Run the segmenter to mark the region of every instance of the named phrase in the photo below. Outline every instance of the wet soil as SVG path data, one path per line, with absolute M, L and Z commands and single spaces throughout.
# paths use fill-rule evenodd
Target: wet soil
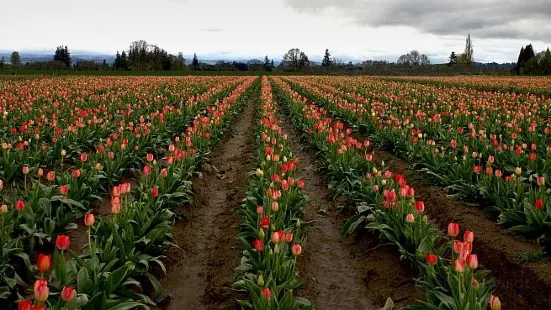
M 413 279 L 415 275 L 409 265 L 400 261 L 398 252 L 392 246 L 382 246 L 375 248 L 379 243 L 377 236 L 362 233 L 349 237 L 341 237 L 341 228 L 348 217 L 352 215 L 343 208 L 344 201 L 333 201 L 322 171 L 317 168 L 321 165 L 316 159 L 314 151 L 304 147 L 308 142 L 301 143 L 298 133 L 281 112 L 284 130 L 288 135 L 288 139 L 294 155 L 299 158 L 299 169 L 298 176 L 306 181 L 305 192 L 310 199 L 305 209 L 305 221 L 311 221 L 312 225 L 306 228 L 306 236 L 307 240 L 304 255 L 298 260 L 297 268 L 305 283 L 302 289 L 297 294 L 308 299 L 319 309 L 379 309 L 384 306 L 386 299 L 390 297 L 396 305 L 395 310 L 409 304 L 415 304 L 417 299 L 423 299 L 424 295 L 415 288 Z
M 247 184 L 247 173 L 254 168 L 253 148 L 254 144 L 254 118 L 255 106 L 254 102 L 249 102 L 237 118 L 224 142 L 208 156 L 209 162 L 202 165 L 201 176 L 193 179 L 194 199 L 192 204 L 182 208 L 183 218 L 175 223 L 173 234 L 175 241 L 179 248 L 171 248 L 166 255 L 167 276 L 161 281 L 169 296 L 159 308 L 166 309 L 238 309 L 237 299 L 247 299 L 229 288 L 234 281 L 234 269 L 240 264 L 241 254 L 235 248 L 240 219 L 234 208 L 240 204 L 244 196 Z
M 412 184 L 415 189 L 417 199 L 424 201 L 427 215 L 435 222 L 436 226 L 444 230 L 449 222 L 455 222 L 459 224 L 462 231 L 469 229 L 475 233 L 474 251 L 483 267 L 489 269 L 496 282 L 495 293 L 502 301 L 503 309 L 551 309 L 551 262 L 547 259 L 526 263 L 520 263 L 518 254 L 537 251 L 537 245 L 520 237 L 506 234 L 489 214 L 485 212 L 482 208 L 464 203 L 448 196 L 443 187 L 427 185 L 420 180 L 414 181 L 420 177 L 417 172 L 410 169 L 407 162 L 383 150 L 375 150 L 374 159 L 378 161 L 384 160 L 386 164 L 390 164 L 389 169 L 395 173 L 403 174 Z

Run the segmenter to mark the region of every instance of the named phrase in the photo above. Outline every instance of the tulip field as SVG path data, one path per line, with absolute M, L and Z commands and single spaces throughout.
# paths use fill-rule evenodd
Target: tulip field
M 551 117 L 550 78 L 439 77 L 378 77 L 295 76 L 81 77 L 0 77 L 0 242 L 0 309 L 381 309 L 517 309 L 551 309 Z M 312 248 L 322 244 L 341 252 L 337 262 Z M 237 155 L 221 156 L 220 149 L 229 142 Z M 328 257 L 321 267 L 309 252 Z M 357 274 L 357 282 L 330 275 Z M 372 238 L 377 246 L 369 246 L 360 238 Z M 376 266 L 365 272 L 358 263 Z M 198 192 L 219 198 L 197 197 Z M 316 233 L 316 225 L 327 225 Z

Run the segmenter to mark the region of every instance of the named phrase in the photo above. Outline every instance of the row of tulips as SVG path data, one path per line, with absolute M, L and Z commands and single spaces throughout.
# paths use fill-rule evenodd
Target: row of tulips
M 243 252 L 242 264 L 237 268 L 238 280 L 233 284 L 234 289 L 248 293 L 249 299 L 240 301 L 241 305 L 244 309 L 303 309 L 312 307 L 308 300 L 294 296 L 294 292 L 301 284 L 297 277 L 296 260 L 303 253 L 304 240 L 300 238 L 302 212 L 306 199 L 301 190 L 304 186 L 304 181 L 296 177 L 298 158 L 293 156 L 287 142 L 287 135 L 283 132 L 272 97 L 271 87 L 266 77 L 262 77 L 260 104 L 258 108 L 259 122 L 257 138 L 258 152 L 258 169 L 250 177 L 248 190 L 243 204 L 238 210 L 242 220 L 239 236 L 240 248 Z
M 149 272 L 149 263 L 160 263 L 158 255 L 170 244 L 165 240 L 172 216 L 171 212 L 162 211 L 143 218 L 149 222 L 133 220 L 127 222 L 137 224 L 138 229 L 123 228 L 117 220 L 113 223 L 100 221 L 94 232 L 94 244 L 90 243 L 88 254 L 81 256 L 69 250 L 71 260 L 65 261 L 65 256 L 54 254 L 55 267 L 54 277 L 57 287 L 80 279 L 85 288 L 79 291 L 82 297 L 79 304 L 89 304 L 88 308 L 109 308 L 124 304 L 137 305 L 129 300 L 140 300 L 139 304 L 151 304 L 152 302 L 147 295 L 135 292 L 134 286 L 139 286 L 137 281 L 113 283 L 114 277 L 123 279 L 127 277 L 131 279 L 143 277 L 142 282 L 148 283 L 158 292 L 159 284 Z M 70 201 L 77 202 L 67 197 L 79 188 L 67 183 L 53 184 L 63 181 L 63 173 L 57 177 L 51 178 L 48 172 L 49 187 L 34 181 L 34 194 L 28 206 L 21 210 L 15 209 L 14 214 L 29 214 L 35 217 L 35 221 L 43 220 L 39 215 L 40 208 L 58 215 L 64 213 L 69 226 L 59 226 L 56 218 L 46 219 L 47 225 L 58 225 L 60 229 L 49 234 L 37 232 L 42 244 L 41 249 L 48 252 L 49 241 L 54 236 L 76 226 L 73 222 L 78 215 L 74 210 L 63 210 L 63 203 Z M 166 130 L 157 134 L 158 139 L 167 145 L 172 135 L 190 118 L 199 111 L 208 104 L 220 105 L 224 103 L 243 90 L 243 84 L 219 103 L 218 97 L 228 93 L 229 89 L 223 87 L 205 102 L 182 107 L 185 111 L 173 112 L 181 117 L 180 123 L 174 122 L 171 129 L 167 124 Z M 111 195 L 112 212 L 119 216 L 122 206 L 130 206 L 129 210 L 134 210 L 128 216 L 135 218 L 134 211 L 151 212 L 141 200 L 132 199 L 130 192 L 130 183 L 123 183 L 122 186 L 114 186 Z M 126 148 L 121 146 L 128 143 L 123 141 L 127 139 L 121 129 L 121 136 L 114 139 L 115 143 L 98 146 L 94 168 L 100 172 L 110 162 L 103 162 L 100 157 L 105 153 L 109 154 L 107 159 L 136 155 L 131 152 L 125 153 Z M 33 271 L 26 249 L 22 247 L 14 249 L 19 252 L 14 257 L 26 256 L 23 272 Z M 16 223 L 10 222 L 15 229 L 5 235 L 18 240 L 27 241 L 33 239 L 21 235 Z M 78 162 L 69 175 L 79 180 L 83 175 L 76 175 L 73 171 L 80 171 L 84 168 Z M 147 251 L 143 253 L 135 252 L 142 242 L 147 249 L 153 251 L 157 256 L 150 255 Z M 152 149 L 150 144 L 137 144 L 133 151 L 137 153 L 139 149 Z M 80 155 L 80 160 L 84 166 L 93 157 L 92 153 L 89 157 Z M 57 201 L 52 211 L 52 204 L 45 204 L 48 200 L 47 194 L 57 195 L 49 200 Z M 112 294 L 127 297 L 116 301 L 111 301 Z M 193 147 L 191 134 L 183 140 Z M 161 142 L 157 143 L 155 151 L 162 154 Z M 144 162 L 154 154 L 143 154 L 144 159 L 136 162 Z M 88 185 L 98 190 L 96 182 Z M 121 289 L 124 294 L 111 293 Z M 82 202 L 91 202 L 85 197 Z M 90 217 L 89 212 L 85 217 L 85 224 L 86 219 Z M 89 242 L 91 236 L 89 230 L 88 235 Z M 118 143 L 118 148 L 112 145 Z M 104 275 L 98 279 L 98 274 Z M 192 123 L 196 123 L 197 116 Z
M 501 305 L 498 298 L 491 295 L 492 281 L 486 279 L 487 272 L 479 270 L 477 255 L 473 253 L 474 233 L 465 231 L 462 239 L 458 237 L 460 232 L 458 224 L 450 223 L 448 230 L 449 239 L 441 237 L 438 230 L 434 229 L 424 214 L 425 208 L 422 201 L 415 200 L 415 191 L 401 175 L 395 175 L 384 167 L 384 163 L 378 167 L 373 161 L 369 140 L 361 141 L 354 138 L 352 129 L 345 126 L 342 122 L 333 120 L 328 111 L 314 104 L 308 103 L 309 99 L 296 92 L 280 78 L 274 78 L 276 100 L 284 105 L 293 120 L 295 126 L 306 134 L 308 139 L 319 149 L 319 156 L 327 169 L 330 188 L 336 195 L 343 195 L 352 201 L 356 202 L 358 214 L 350 219 L 343 228 L 343 233 L 349 234 L 362 224 L 370 231 L 378 232 L 383 240 L 394 244 L 404 258 L 410 261 L 420 273 L 418 284 L 426 293 L 426 301 L 419 305 L 411 305 L 411 309 L 488 309 L 500 309 Z
M 373 140 L 404 157 L 432 180 L 448 187 L 470 201 L 485 201 L 489 211 L 498 215 L 498 222 L 508 229 L 539 241 L 547 250 L 551 245 L 551 184 L 549 180 L 551 173 L 551 128 L 545 119 L 549 117 L 546 106 L 551 105 L 551 100 L 526 102 L 530 97 L 522 97 L 516 101 L 498 107 L 512 110 L 517 114 L 528 106 L 525 118 L 510 119 L 511 113 L 503 113 L 487 103 L 479 105 L 474 101 L 456 111 L 453 101 L 446 104 L 444 97 L 429 105 L 425 104 L 435 91 L 406 95 L 408 88 L 415 89 L 412 85 L 398 83 L 394 88 L 405 93 L 397 98 L 367 84 L 360 87 L 348 81 L 340 81 L 338 88 L 328 85 L 330 81 L 311 83 L 294 79 L 293 84 L 302 93 L 331 110 L 335 114 L 354 126 L 365 129 Z M 516 99 L 515 95 L 496 97 L 511 100 Z M 347 92 L 355 88 L 359 92 L 353 95 Z M 460 95 L 455 93 L 455 101 L 464 100 L 456 97 Z
M 212 87 L 229 80 L 183 78 L 179 79 L 141 78 L 116 79 L 103 77 L 83 77 L 64 78 L 58 77 L 16 82 L 0 90 L 0 112 L 4 116 L 0 120 L 1 135 L 0 177 L 7 182 L 23 180 L 22 167 L 26 165 L 32 170 L 41 167 L 52 167 L 71 160 L 83 152 L 92 152 L 103 139 L 120 128 L 133 127 L 136 134 L 148 132 L 150 123 L 158 122 L 166 113 L 184 103 L 203 101 L 213 95 Z M 64 156 L 60 157 L 61 150 L 68 150 Z

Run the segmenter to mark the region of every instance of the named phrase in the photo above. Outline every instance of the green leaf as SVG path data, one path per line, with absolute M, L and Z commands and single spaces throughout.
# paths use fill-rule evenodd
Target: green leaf
M 365 221 L 365 216 L 361 215 L 362 214 L 357 214 L 348 219 L 345 224 L 344 224 L 341 232 L 343 236 L 349 235 L 349 234 L 353 233 L 358 226 L 360 224 Z

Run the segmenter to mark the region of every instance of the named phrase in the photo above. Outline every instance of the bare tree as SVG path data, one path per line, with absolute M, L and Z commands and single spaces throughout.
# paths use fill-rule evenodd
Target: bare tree
M 425 65 L 430 64 L 430 62 L 429 57 L 424 54 L 420 54 L 417 50 L 413 50 L 408 53 L 409 54 L 402 55 L 398 58 L 397 63 L 399 64 L 413 66 Z
M 291 48 L 284 56 L 282 62 L 285 68 L 289 70 L 296 71 L 298 71 L 310 65 L 309 60 L 306 54 L 299 49 L 297 48 Z

